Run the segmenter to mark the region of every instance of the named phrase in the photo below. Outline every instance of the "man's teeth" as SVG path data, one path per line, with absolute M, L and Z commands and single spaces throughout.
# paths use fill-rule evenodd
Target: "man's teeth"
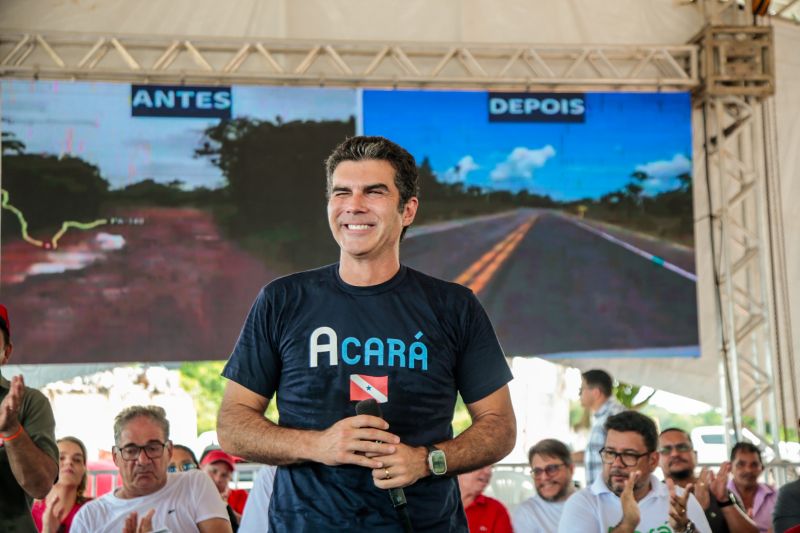
M 369 228 L 369 225 L 365 224 L 348 224 L 348 228 L 352 230 L 365 230 Z

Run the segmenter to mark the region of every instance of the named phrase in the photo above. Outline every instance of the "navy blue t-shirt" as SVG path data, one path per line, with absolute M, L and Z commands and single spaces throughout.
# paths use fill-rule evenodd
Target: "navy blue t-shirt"
M 512 376 L 490 321 L 474 294 L 464 286 L 436 279 L 404 266 L 388 282 L 368 287 L 350 286 L 341 280 L 337 264 L 277 279 L 260 291 L 222 375 L 268 399 L 276 394 L 281 426 L 302 429 L 324 430 L 343 418 L 355 415 L 355 402 L 370 397 L 378 400 L 390 431 L 411 447 L 433 444 L 452 438 L 451 422 L 458 391 L 467 404 L 482 399 L 509 382 Z M 375 487 L 369 469 L 353 465 L 331 467 L 316 463 L 305 463 L 278 468 L 269 513 L 270 531 L 402 531 L 388 493 Z M 416 531 L 468 531 L 455 478 L 427 476 L 405 490 L 409 514 Z

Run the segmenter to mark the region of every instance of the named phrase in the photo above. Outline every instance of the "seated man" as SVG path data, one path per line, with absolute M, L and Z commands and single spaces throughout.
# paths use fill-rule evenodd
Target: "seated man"
M 565 444 L 555 439 L 544 439 L 533 446 L 528 453 L 537 495 L 522 502 L 515 510 L 512 516 L 514 530 L 518 532 L 539 533 L 555 533 L 566 501 L 576 491 L 572 481 L 574 470 L 570 452 Z
M 466 513 L 469 531 L 474 532 L 507 533 L 512 533 L 511 521 L 507 510 L 500 501 L 482 494 L 490 482 L 492 474 L 492 466 L 487 466 L 458 476 L 458 483 L 461 494 L 461 501 Z
M 143 531 L 231 533 L 231 527 L 224 504 L 209 477 L 201 471 L 191 470 L 184 473 L 167 474 L 167 467 L 170 461 L 173 447 L 169 437 L 169 423 L 162 408 L 155 406 L 133 406 L 120 411 L 115 420 L 113 458 L 122 479 L 122 486 L 107 494 L 84 505 L 73 520 L 72 533 L 132 533 Z
M 676 533 L 710 532 L 710 527 L 701 507 L 690 491 L 677 488 L 670 479 L 664 485 L 652 473 L 658 464 L 659 455 L 656 449 L 658 436 L 655 424 L 650 418 L 635 411 L 624 411 L 607 419 L 605 426 L 607 432 L 604 447 L 599 451 L 603 466 L 602 473 L 591 486 L 579 491 L 567 500 L 559 524 L 559 533 L 628 533 L 654 531 L 668 531 Z
M 757 481 L 763 470 L 763 466 L 760 451 L 756 446 L 748 442 L 740 442 L 733 447 L 731 453 L 731 459 L 733 479 L 728 482 L 728 488 L 736 497 L 747 513 L 754 521 L 760 532 L 764 533 L 770 530 L 772 521 L 772 515 L 777 496 L 777 491 L 769 485 Z
M 693 449 L 690 437 L 685 431 L 677 428 L 669 428 L 661 432 L 659 439 L 660 465 L 666 479 L 670 479 L 677 485 L 685 489 L 690 483 L 694 488 L 693 493 L 704 510 L 713 533 L 758 533 L 755 525 L 729 497 L 727 482 L 731 467 L 729 462 L 723 463 L 716 475 L 708 469 L 703 469 L 699 478 L 695 475 L 696 453 Z
M 773 529 L 774 533 L 795 533 L 800 532 L 800 504 L 800 478 L 781 487 L 779 491 L 774 509 L 773 518 Z

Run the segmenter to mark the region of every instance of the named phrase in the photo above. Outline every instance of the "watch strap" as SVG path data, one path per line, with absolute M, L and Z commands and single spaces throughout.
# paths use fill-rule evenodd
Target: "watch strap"
M 732 501 L 729 499 L 725 500 L 716 502 L 718 507 L 721 508 L 722 508 L 733 505 L 733 501 Z

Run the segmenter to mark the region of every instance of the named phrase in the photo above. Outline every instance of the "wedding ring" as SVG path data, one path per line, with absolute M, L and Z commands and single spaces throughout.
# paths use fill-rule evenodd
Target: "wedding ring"
M 384 479 L 387 480 L 391 478 L 391 476 L 387 467 L 383 470 L 385 471 L 385 475 Z

